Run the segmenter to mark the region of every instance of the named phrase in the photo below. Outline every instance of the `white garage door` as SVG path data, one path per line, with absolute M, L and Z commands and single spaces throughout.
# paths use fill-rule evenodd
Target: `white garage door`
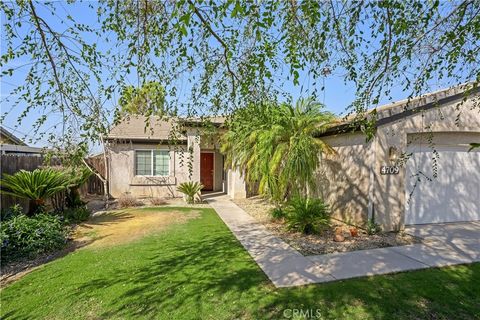
M 417 224 L 480 220 L 480 151 L 467 152 L 467 147 L 448 146 L 450 147 L 434 147 L 438 151 L 437 168 L 437 179 L 433 178 L 433 152 L 427 147 L 421 148 L 412 148 L 413 154 L 407 163 L 406 190 L 407 203 L 406 208 L 405 224 Z M 427 177 L 433 180 L 428 182 Z

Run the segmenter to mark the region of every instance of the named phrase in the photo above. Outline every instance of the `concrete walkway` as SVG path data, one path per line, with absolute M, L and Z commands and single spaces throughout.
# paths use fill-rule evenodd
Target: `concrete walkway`
M 446 233 L 449 229 L 453 236 L 440 236 L 442 232 L 436 232 L 437 228 L 431 227 L 431 231 L 411 229 L 412 234 L 425 237 L 426 243 L 403 246 L 310 256 L 304 256 L 279 238 L 273 235 L 260 223 L 236 205 L 226 196 L 218 196 L 207 200 L 260 267 L 276 287 L 286 287 L 333 281 L 343 279 L 373 275 L 468 263 L 480 261 L 480 223 L 459 224 L 455 227 L 447 226 Z

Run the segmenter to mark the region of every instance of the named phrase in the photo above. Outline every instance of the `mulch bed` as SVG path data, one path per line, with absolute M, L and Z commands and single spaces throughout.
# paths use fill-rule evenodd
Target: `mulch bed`
M 275 235 L 277 236 L 304 255 L 316 255 L 339 252 L 345 252 L 386 247 L 408 245 L 408 244 L 421 243 L 423 239 L 401 232 L 386 232 L 373 235 L 368 235 L 365 230 L 358 228 L 358 236 L 352 237 L 349 231 L 350 226 L 338 220 L 332 220 L 331 226 L 319 234 L 311 235 L 306 235 L 301 233 L 287 231 L 282 221 L 274 221 L 269 217 L 269 212 L 273 206 L 259 196 L 253 198 L 232 200 L 241 208 L 254 217 Z M 335 231 L 339 227 L 343 230 L 342 234 L 345 238 L 345 241 L 339 242 L 334 241 Z

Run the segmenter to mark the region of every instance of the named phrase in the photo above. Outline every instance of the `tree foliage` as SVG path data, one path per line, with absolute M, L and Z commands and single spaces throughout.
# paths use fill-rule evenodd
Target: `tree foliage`
M 310 99 L 300 100 L 293 106 L 286 103 L 279 104 L 273 103 L 253 104 L 236 112 L 228 126 L 228 130 L 222 137 L 222 146 L 221 150 L 226 156 L 225 161 L 227 165 L 237 169 L 244 174 L 245 179 L 249 185 L 258 184 L 260 193 L 269 197 L 278 203 L 295 194 L 308 192 L 309 188 L 315 188 L 315 172 L 320 163 L 320 158 L 323 152 L 334 152 L 327 144 L 315 136 L 325 130 L 334 118 L 332 114 L 323 110 L 324 106 Z
M 471 151 L 477 148 L 480 148 L 480 143 L 470 143 L 470 146 L 469 151 Z
M 41 113 L 34 127 L 39 136 L 51 132 L 48 137 L 53 140 L 73 136 L 79 141 L 95 141 L 105 133 L 117 106 L 115 98 L 125 86 L 153 81 L 165 86 L 165 110 L 176 109 L 188 115 L 229 112 L 254 102 L 266 99 L 290 99 L 292 85 L 301 88 L 303 93 L 318 98 L 324 87 L 323 83 L 329 76 L 341 76 L 357 94 L 350 110 L 362 115 L 366 108 L 377 105 L 380 100 L 389 98 L 393 87 L 398 87 L 412 96 L 429 90 L 432 85 L 440 82 L 445 86 L 471 80 L 476 87 L 480 79 L 478 64 L 480 45 L 480 2 L 471 0 L 456 1 L 282 1 L 278 0 L 250 1 L 233 0 L 219 1 L 201 0 L 157 1 L 143 0 L 84 2 L 78 1 L 54 2 L 18 1 L 0 3 L 3 17 L 3 48 L 0 62 L 4 79 L 20 74 L 24 75 L 24 82 L 17 82 L 4 104 L 24 108 L 19 114 L 20 123 L 28 114 Z M 86 7 L 97 18 L 96 25 L 92 20 L 85 22 Z M 54 113 L 58 122 L 47 125 Z M 153 109 L 140 111 L 153 114 Z
M 150 81 L 143 84 L 141 87 L 137 88 L 133 86 L 127 86 L 122 89 L 119 101 L 120 115 L 131 114 L 150 116 L 164 116 L 165 91 L 162 85 L 157 82 Z

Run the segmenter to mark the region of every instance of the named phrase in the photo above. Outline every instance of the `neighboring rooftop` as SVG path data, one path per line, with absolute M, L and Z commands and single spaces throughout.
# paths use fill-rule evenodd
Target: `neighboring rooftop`
M 32 147 L 24 145 L 1 144 L 0 144 L 0 154 L 5 155 L 17 155 L 40 156 L 44 154 L 47 150 L 46 148 L 36 147 Z
M 26 143 L 6 129 L 5 127 L 1 126 L 0 127 L 0 144 L 18 145 L 22 146 L 26 146 Z

